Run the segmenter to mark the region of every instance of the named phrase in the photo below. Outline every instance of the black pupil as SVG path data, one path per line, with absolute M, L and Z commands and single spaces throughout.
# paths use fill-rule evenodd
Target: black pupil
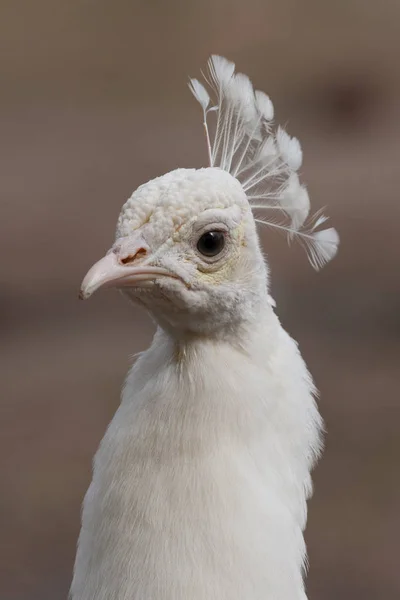
M 210 257 L 215 256 L 221 252 L 224 246 L 225 240 L 224 234 L 219 231 L 209 231 L 201 236 L 198 242 L 197 247 L 200 253 L 206 256 Z

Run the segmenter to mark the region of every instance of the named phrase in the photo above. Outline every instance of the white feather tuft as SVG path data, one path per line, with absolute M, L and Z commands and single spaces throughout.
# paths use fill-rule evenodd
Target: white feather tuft
M 274 114 L 274 109 L 273 104 L 268 95 L 261 91 L 257 90 L 255 93 L 256 104 L 259 111 L 262 117 L 266 121 L 272 121 Z
M 280 127 L 279 127 L 276 135 L 277 143 L 280 153 L 285 163 L 292 169 L 296 171 L 299 169 L 302 163 L 302 152 L 300 144 L 297 138 L 291 137 Z
M 326 217 L 318 213 L 305 225 L 310 209 L 310 199 L 305 186 L 301 184 L 297 173 L 302 163 L 302 152 L 300 142 L 279 127 L 273 132 L 272 123 L 274 108 L 269 96 L 260 90 L 255 91 L 248 76 L 240 73 L 235 74 L 235 64 L 220 56 L 212 55 L 208 62 L 209 76 L 205 78 L 216 95 L 216 106 L 210 107 L 210 97 L 204 86 L 196 79 L 190 81 L 191 91 L 203 108 L 210 166 L 220 167 L 238 179 L 246 193 L 252 209 L 257 209 L 281 215 L 284 221 L 279 223 L 269 219 L 255 219 L 260 222 L 287 233 L 289 240 L 295 238 L 305 247 L 310 261 L 314 268 L 318 269 L 336 255 L 339 240 L 335 229 L 315 230 L 326 221 Z M 210 141 L 206 120 L 207 114 L 212 111 L 217 111 L 217 122 L 213 142 Z
M 216 93 L 220 93 L 219 89 L 220 90 L 224 90 L 233 76 L 235 68 L 235 64 L 233 62 L 229 61 L 223 57 L 216 55 L 212 55 L 209 60 L 208 63 L 209 70 Z
M 301 186 L 297 198 L 294 209 L 292 213 L 292 227 L 297 230 L 303 225 L 307 218 L 309 214 L 310 210 L 310 200 L 308 192 L 305 186 Z
M 189 87 L 195 97 L 202 107 L 205 112 L 209 105 L 210 101 L 210 97 L 206 89 L 203 84 L 201 84 L 198 80 L 193 78 L 189 82 Z
M 297 173 L 293 172 L 290 176 L 286 186 L 283 190 L 281 198 L 281 204 L 282 208 L 291 218 L 291 226 L 294 230 L 298 230 L 303 225 L 307 218 L 310 210 L 310 202 L 308 193 L 305 187 L 301 185 Z
M 309 259 L 313 267 L 317 270 L 321 268 L 335 256 L 337 252 L 339 241 L 339 236 L 337 232 L 333 227 L 325 230 L 318 231 L 312 234 L 306 244 Z
M 258 117 L 255 104 L 254 91 L 250 79 L 245 75 L 241 73 L 237 73 L 234 78 L 232 78 L 229 90 L 232 95 L 231 100 L 238 114 L 242 116 L 245 123 L 249 125 L 251 132 L 253 127 L 257 125 Z
M 305 248 L 309 261 L 315 270 L 319 270 L 336 255 L 339 243 L 339 236 L 336 230 L 333 228 L 322 230 L 316 232 L 312 230 L 298 231 L 283 223 L 275 222 L 271 220 L 256 218 L 256 222 L 276 229 L 289 235 L 289 237 L 295 237 L 301 244 Z

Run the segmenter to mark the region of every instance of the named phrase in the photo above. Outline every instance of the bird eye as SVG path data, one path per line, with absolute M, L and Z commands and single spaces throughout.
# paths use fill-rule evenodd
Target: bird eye
M 200 253 L 205 256 L 209 257 L 213 257 L 219 254 L 223 249 L 225 245 L 225 236 L 223 232 L 219 231 L 210 231 L 203 234 L 199 239 L 197 244 L 197 248 Z

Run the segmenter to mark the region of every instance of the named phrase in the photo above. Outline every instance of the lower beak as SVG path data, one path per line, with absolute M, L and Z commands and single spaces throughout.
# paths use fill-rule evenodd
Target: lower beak
M 146 281 L 153 281 L 161 277 L 176 277 L 172 274 L 163 268 L 148 266 L 121 265 L 118 261 L 118 258 L 114 252 L 110 252 L 94 265 L 87 273 L 82 283 L 79 296 L 82 299 L 88 299 L 99 287 L 116 287 L 118 288 L 128 286 L 132 287 L 137 286 Z

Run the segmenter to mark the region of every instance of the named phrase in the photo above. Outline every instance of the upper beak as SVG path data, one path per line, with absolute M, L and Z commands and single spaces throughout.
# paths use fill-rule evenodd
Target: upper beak
M 99 287 L 112 287 L 135 286 L 145 281 L 151 281 L 164 276 L 175 277 L 173 274 L 162 268 L 149 266 L 134 266 L 133 264 L 121 265 L 118 261 L 118 257 L 114 252 L 110 252 L 96 263 L 87 273 L 82 283 L 79 296 L 82 299 L 88 299 Z

